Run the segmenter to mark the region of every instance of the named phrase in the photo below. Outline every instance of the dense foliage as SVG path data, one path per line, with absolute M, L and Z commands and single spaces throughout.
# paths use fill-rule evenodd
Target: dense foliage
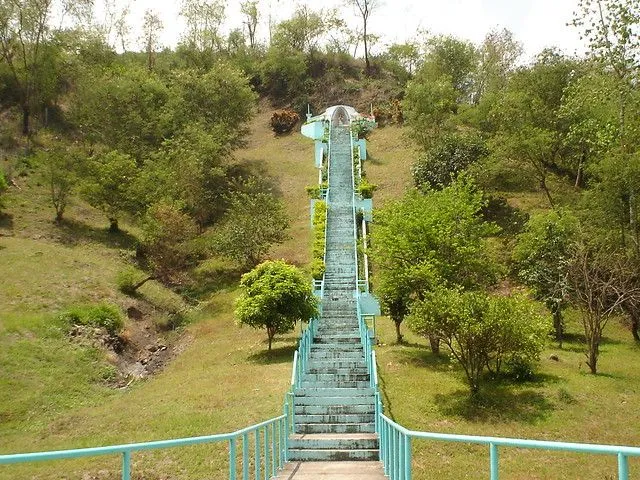
M 249 272 L 243 275 L 240 283 L 241 293 L 237 300 L 235 313 L 239 323 L 253 327 L 266 329 L 268 337 L 268 347 L 270 352 L 274 336 L 292 330 L 298 321 L 307 321 L 317 314 L 317 300 L 313 294 L 310 283 L 299 269 L 282 261 L 267 261 L 257 266 Z

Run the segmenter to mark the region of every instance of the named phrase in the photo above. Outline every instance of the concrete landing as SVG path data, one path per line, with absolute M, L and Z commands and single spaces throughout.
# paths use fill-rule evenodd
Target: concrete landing
M 382 480 L 386 479 L 383 470 L 382 463 L 378 461 L 366 461 L 354 462 L 348 461 L 342 462 L 332 461 L 330 462 L 287 462 L 283 470 L 274 478 L 277 480 L 302 480 L 321 479 L 344 480 Z

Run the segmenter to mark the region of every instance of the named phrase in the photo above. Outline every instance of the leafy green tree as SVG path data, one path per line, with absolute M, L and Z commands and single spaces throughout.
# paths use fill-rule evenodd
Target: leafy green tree
M 318 12 L 311 10 L 307 5 L 302 5 L 297 7 L 293 15 L 290 19 L 283 21 L 276 26 L 272 39 L 272 44 L 285 51 L 295 51 L 307 54 L 314 50 L 318 49 L 318 43 L 323 35 L 326 31 L 326 27 L 322 11 Z
M 478 103 L 487 95 L 494 95 L 506 86 L 510 74 L 515 70 L 516 64 L 523 52 L 522 44 L 515 39 L 512 32 L 507 29 L 493 30 L 488 33 L 478 49 L 479 63 L 477 71 L 474 77 L 474 102 Z
M 536 314 L 534 305 L 523 297 L 505 297 L 491 296 L 483 292 L 467 292 L 439 287 L 425 295 L 423 299 L 413 306 L 408 321 L 411 329 L 421 335 L 437 337 L 446 345 L 452 356 L 462 367 L 472 394 L 475 395 L 480 391 L 482 375 L 487 368 L 498 374 L 503 365 L 511 366 L 516 374 L 525 370 L 525 374 L 530 373 L 532 363 L 537 360 L 543 348 L 548 326 L 543 318 Z
M 609 151 L 618 143 L 619 134 L 618 103 L 618 93 L 615 79 L 610 73 L 605 71 L 597 64 L 588 64 L 585 74 L 571 82 L 566 88 L 559 113 L 561 120 L 568 123 L 568 129 L 563 137 L 563 141 L 566 152 L 565 161 L 570 161 L 570 166 L 575 172 L 575 187 L 584 186 L 583 176 Z
M 247 79 L 240 70 L 228 62 L 220 60 L 216 62 L 213 68 L 202 75 L 193 70 L 181 70 L 174 73 L 171 80 L 171 100 L 167 106 L 172 116 L 173 131 L 178 132 L 188 127 L 193 123 L 200 123 L 204 128 L 212 129 L 214 133 L 220 137 L 222 144 L 237 143 L 244 132 L 243 127 L 253 114 L 255 106 L 256 95 L 252 90 Z
M 230 196 L 228 210 L 213 234 L 214 250 L 238 262 L 242 267 L 249 268 L 253 267 L 263 260 L 272 245 L 283 243 L 288 237 L 289 220 L 282 201 L 269 192 L 255 190 L 255 184 L 245 185 L 245 190 L 234 193 Z
M 78 186 L 80 173 L 85 159 L 83 153 L 76 147 L 70 147 L 65 145 L 61 142 L 53 140 L 48 148 L 39 151 L 36 156 L 36 161 L 39 168 L 39 175 L 43 180 L 49 191 L 49 197 L 55 211 L 55 222 L 59 223 L 63 220 L 63 216 L 71 196 L 74 191 Z
M 421 59 L 419 47 L 416 42 L 407 42 L 400 44 L 394 43 L 389 47 L 388 52 L 389 57 L 399 64 L 407 71 L 410 76 L 413 75 L 416 69 L 420 65 Z
M 180 14 L 185 19 L 186 29 L 178 49 L 189 58 L 188 66 L 204 69 L 209 69 L 213 66 L 215 54 L 222 49 L 223 40 L 220 32 L 221 26 L 225 19 L 225 2 L 221 0 L 182 0 Z
M 71 120 L 85 138 L 91 143 L 102 144 L 130 155 L 139 161 L 152 150 L 161 145 L 162 141 L 172 133 L 172 111 L 167 107 L 171 93 L 166 84 L 155 74 L 135 66 L 113 68 L 104 72 L 93 70 L 86 72 L 79 81 L 74 95 L 70 114 Z
M 138 281 L 131 288 L 132 292 L 136 290 L 148 280 L 157 279 L 167 283 L 180 283 L 181 275 L 197 258 L 197 250 L 193 243 L 198 233 L 197 225 L 191 217 L 172 204 L 162 202 L 152 205 L 148 210 L 142 223 L 143 235 L 141 242 L 141 251 L 149 263 L 152 274 Z
M 307 66 L 304 54 L 299 51 L 293 50 L 277 45 L 271 45 L 266 54 L 264 61 L 261 66 L 261 78 L 265 91 L 276 99 L 293 99 L 300 95 L 305 89 L 307 74 Z
M 427 189 L 440 189 L 450 184 L 462 172 L 469 166 L 487 155 L 488 151 L 482 138 L 475 134 L 455 132 L 457 133 L 446 133 L 436 139 L 432 147 L 412 165 L 411 171 L 416 187 Z
M 85 181 L 81 188 L 81 192 L 89 204 L 103 212 L 109 220 L 111 233 L 119 231 L 118 218 L 124 213 L 132 211 L 134 204 L 130 191 L 138 172 L 135 160 L 131 156 L 114 150 L 103 154 L 98 154 L 88 160 L 83 177 Z
M 423 77 L 426 82 L 444 78 L 448 79 L 456 93 L 456 101 L 461 102 L 469 101 L 473 84 L 473 76 L 477 68 L 478 57 L 475 47 L 469 42 L 461 40 L 452 36 L 435 36 L 427 39 L 427 51 L 424 62 L 417 75 Z
M 418 75 L 407 84 L 405 99 L 403 101 L 403 112 L 407 123 L 411 129 L 411 134 L 425 150 L 431 147 L 435 138 L 446 128 L 448 122 L 457 111 L 457 94 L 455 89 L 448 78 L 442 77 L 434 80 L 426 79 Z
M 560 212 L 552 211 L 548 213 L 533 216 L 528 222 L 523 233 L 518 236 L 513 254 L 518 276 L 523 283 L 532 288 L 534 296 L 545 304 L 552 314 L 556 339 L 562 347 L 564 326 L 563 317 L 563 311 L 568 305 L 569 286 L 568 271 L 569 264 L 572 260 L 573 245 L 578 229 L 578 220 L 568 212 Z
M 314 296 L 309 282 L 299 269 L 282 261 L 265 261 L 249 272 L 243 275 L 240 283 L 241 293 L 237 300 L 235 312 L 239 325 L 247 325 L 257 329 L 265 328 L 268 336 L 269 351 L 271 351 L 273 338 L 277 334 L 285 333 L 293 329 L 297 321 L 307 321 L 317 314 L 318 301 Z
M 377 266 L 376 287 L 383 309 L 392 316 L 398 330 L 406 312 L 410 310 L 411 303 L 424 297 L 426 293 L 441 285 L 471 289 L 490 284 L 496 279 L 498 269 L 488 250 L 485 238 L 497 232 L 497 227 L 482 221 L 479 214 L 483 204 L 482 196 L 473 185 L 465 180 L 459 180 L 443 190 L 421 194 L 415 191 L 408 194 L 400 201 L 387 205 L 375 214 L 376 227 L 372 232 L 372 258 Z M 437 350 L 437 342 L 431 345 Z
M 51 90 L 51 86 L 56 84 L 56 77 L 52 62 L 57 55 L 57 49 L 52 40 L 56 29 L 51 25 L 57 15 L 68 16 L 75 20 L 90 18 L 92 2 L 85 0 L 52 0 L 48 1 L 28 0 L 19 2 L 15 1 L 5 1 L 0 4 L 0 58 L 8 67 L 22 112 L 22 133 L 27 136 L 30 132 L 30 123 L 33 110 L 46 102 L 46 92 Z
M 221 216 L 226 205 L 225 196 L 230 189 L 228 156 L 230 155 L 230 147 L 225 139 L 226 129 L 220 127 L 210 131 L 195 123 L 173 137 L 164 141 L 161 148 L 146 158 L 142 168 L 135 182 L 133 195 L 141 205 L 141 208 L 163 201 L 174 202 L 183 206 L 184 210 L 194 219 L 202 230 Z

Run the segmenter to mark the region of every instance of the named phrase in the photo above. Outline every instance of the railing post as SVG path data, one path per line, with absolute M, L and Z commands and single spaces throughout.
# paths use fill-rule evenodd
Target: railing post
M 406 480 L 411 480 L 412 472 L 412 462 L 411 440 L 410 436 L 405 434 L 404 439 L 404 455 L 405 453 L 404 462 L 405 463 L 404 478 Z
M 229 480 L 236 480 L 236 438 L 234 437 L 229 440 Z
M 260 447 L 260 432 L 258 428 L 254 432 L 255 435 L 254 440 L 254 460 L 255 472 L 254 478 L 257 480 L 260 478 L 260 466 L 261 462 Z
M 499 476 L 499 462 L 497 445 L 490 443 L 490 480 L 498 480 Z
M 275 477 L 277 463 L 276 456 L 276 440 L 277 442 L 275 423 L 271 422 L 271 469 L 272 477 Z
M 124 451 L 122 455 L 122 480 L 130 480 L 131 478 L 131 452 L 129 451 Z
M 243 453 L 242 470 L 243 480 L 249 480 L 249 451 L 248 453 L 249 446 L 249 442 L 248 433 L 243 433 L 243 444 L 242 449 Z
M 269 472 L 270 468 L 269 461 L 269 445 L 270 441 L 269 436 L 268 426 L 263 426 L 264 436 L 264 480 L 269 480 Z
M 628 480 L 629 476 L 628 457 L 622 453 L 618 453 L 618 480 Z

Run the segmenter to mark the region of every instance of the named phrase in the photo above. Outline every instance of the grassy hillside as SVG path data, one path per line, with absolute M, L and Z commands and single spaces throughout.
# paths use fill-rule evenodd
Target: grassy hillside
M 114 286 L 115 274 L 126 263 L 136 231 L 125 225 L 125 234 L 115 238 L 106 233 L 104 219 L 82 203 L 69 209 L 69 222 L 62 228 L 53 225 L 43 189 L 34 179 L 23 180 L 9 194 L 8 216 L 2 220 L 0 276 L 9 280 L 0 284 L 0 453 L 80 447 L 225 432 L 277 415 L 287 388 L 296 334 L 277 338 L 273 357 L 266 356 L 265 334 L 235 326 L 232 309 L 236 292 L 232 281 L 207 298 L 196 322 L 184 328 L 174 341 L 176 357 L 158 374 L 118 390 L 108 386 L 113 367 L 101 349 L 71 341 L 57 326 L 54 313 L 71 303 L 108 299 L 124 306 L 133 301 L 117 292 Z M 639 422 L 640 381 L 638 348 L 620 322 L 611 322 L 603 349 L 600 375 L 591 376 L 584 367 L 579 324 L 574 312 L 569 321 L 569 339 L 561 351 L 550 344 L 543 354 L 537 380 L 511 386 L 490 383 L 480 406 L 468 403 L 461 372 L 445 357 L 435 357 L 427 350 L 427 342 L 404 329 L 408 343 L 396 346 L 392 322 L 385 318 L 378 319 L 378 363 L 387 413 L 407 427 L 420 430 L 607 443 L 640 444 Z M 269 109 L 263 106 L 253 121 L 246 148 L 235 153 L 237 162 L 251 162 L 276 180 L 292 219 L 291 239 L 270 254 L 305 266 L 310 252 L 308 201 L 303 187 L 317 181 L 311 142 L 297 133 L 275 138 L 268 127 Z M 615 458 L 505 450 L 500 451 L 503 477 L 514 479 L 614 479 Z M 373 202 L 377 207 L 402 194 L 411 184 L 410 166 L 416 153 L 401 127 L 391 126 L 374 131 L 369 145 L 371 158 L 366 167 L 369 180 L 380 185 Z M 134 455 L 134 479 L 187 479 L 226 475 L 226 447 L 210 446 Z M 414 441 L 414 478 L 487 478 L 488 456 L 487 448 Z M 0 468 L 0 479 L 118 478 L 119 459 L 109 457 Z M 506 193 L 509 203 L 528 212 L 547 208 L 541 192 Z M 152 305 L 180 300 L 152 282 L 143 288 L 143 299 Z M 570 203 L 573 193 L 558 181 L 553 190 Z M 640 462 L 631 460 L 632 473 L 640 468 Z

